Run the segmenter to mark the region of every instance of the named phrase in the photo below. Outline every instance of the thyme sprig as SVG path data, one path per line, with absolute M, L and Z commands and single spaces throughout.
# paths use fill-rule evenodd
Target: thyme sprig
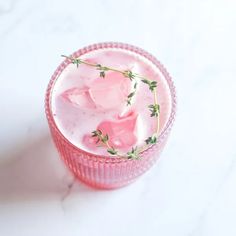
M 139 159 L 140 158 L 139 153 L 138 147 L 134 147 L 136 148 L 132 147 L 131 151 L 127 152 L 127 159 Z
M 131 103 L 137 92 L 138 80 L 139 80 L 148 86 L 149 90 L 154 94 L 154 102 L 148 106 L 150 112 L 151 112 L 150 116 L 155 117 L 157 121 L 156 125 L 156 129 L 152 136 L 148 137 L 145 141 L 145 145 L 139 148 L 137 147 L 132 147 L 132 149 L 125 154 L 121 153 L 109 144 L 109 138 L 108 134 L 103 134 L 101 130 L 96 130 L 92 132 L 92 137 L 97 137 L 96 143 L 102 143 L 107 148 L 107 152 L 111 155 L 125 158 L 130 159 L 134 159 L 136 160 L 140 158 L 140 154 L 148 148 L 157 142 L 159 133 L 160 125 L 160 106 L 158 102 L 157 95 L 157 81 L 151 80 L 143 76 L 133 72 L 130 70 L 122 70 L 111 67 L 100 65 L 102 64 L 92 63 L 77 57 L 61 55 L 71 61 L 71 63 L 76 65 L 77 68 L 82 64 L 96 68 L 99 72 L 99 76 L 102 78 L 106 78 L 106 72 L 111 71 L 116 72 L 121 74 L 125 77 L 131 80 L 133 87 L 132 91 L 128 94 L 127 99 L 127 105 L 131 105 Z
M 137 91 L 137 87 L 138 83 L 136 79 L 135 78 L 131 80 L 135 80 L 134 84 L 133 85 L 133 89 L 129 95 L 127 97 L 127 105 L 131 105 L 131 102 L 135 95 Z
M 152 116 L 158 117 L 159 116 L 160 108 L 159 104 L 152 104 L 148 106 L 150 111 L 151 111 L 151 115 L 149 116 L 154 117 Z
M 125 75 L 123 76 L 128 78 L 132 81 L 135 77 L 135 74 L 130 70 L 125 70 L 125 72 L 124 70 L 122 74 Z
M 111 147 L 109 143 L 108 142 L 109 139 L 108 134 L 106 134 L 104 135 L 101 130 L 98 129 L 92 132 L 92 137 L 96 137 L 97 139 L 96 143 L 102 142 L 100 143 L 104 144 L 107 148 L 107 152 L 112 155 L 117 155 L 118 153 L 118 152 L 115 148 Z
M 97 139 L 96 144 L 101 143 L 107 147 L 107 151 L 109 154 L 115 156 L 113 155 L 124 157 L 125 155 L 127 159 L 139 159 L 139 151 L 137 147 L 132 147 L 131 151 L 127 152 L 126 156 L 125 154 L 123 154 L 119 153 L 114 147 L 110 146 L 109 142 L 109 138 L 107 134 L 103 134 L 101 130 L 100 131 L 99 129 L 92 132 L 92 137 L 96 137 Z
M 154 135 L 153 135 L 149 137 L 145 140 L 146 144 L 155 144 L 157 141 L 157 137 L 155 133 Z
M 107 71 L 109 71 L 109 68 L 101 65 L 102 64 L 97 64 L 96 66 L 98 71 L 99 70 L 100 71 L 99 75 L 100 73 L 100 77 L 105 78 L 106 72 Z
M 142 79 L 141 81 L 149 86 L 149 90 L 153 92 L 154 92 L 154 91 L 157 86 L 157 81 L 153 81 L 146 79 Z

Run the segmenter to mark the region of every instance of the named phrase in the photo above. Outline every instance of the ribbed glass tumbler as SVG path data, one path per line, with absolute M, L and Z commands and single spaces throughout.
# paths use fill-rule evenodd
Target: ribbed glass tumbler
M 171 79 L 168 73 L 161 63 L 154 57 L 152 55 L 141 49 L 127 44 L 119 43 L 110 42 L 106 43 L 100 43 L 92 45 L 76 51 L 73 55 L 74 57 L 78 57 L 88 52 L 99 49 L 106 48 L 115 48 L 128 50 L 144 57 L 153 63 L 162 73 L 168 85 L 171 96 L 171 110 L 170 115 L 166 124 L 159 136 L 157 143 L 143 152 L 142 151 L 140 160 L 131 160 L 120 158 L 97 155 L 87 152 L 74 145 L 61 133 L 54 120 L 51 108 L 51 95 L 56 81 L 62 72 L 67 66 L 69 62 L 66 60 L 61 63 L 53 75 L 49 83 L 46 94 L 45 107 L 46 115 L 53 140 L 60 155 L 64 162 L 77 178 L 89 185 L 97 188 L 110 189 L 118 188 L 126 185 L 134 181 L 138 177 L 147 171 L 159 158 L 160 154 L 164 147 L 174 121 L 176 110 L 176 101 L 175 88 Z

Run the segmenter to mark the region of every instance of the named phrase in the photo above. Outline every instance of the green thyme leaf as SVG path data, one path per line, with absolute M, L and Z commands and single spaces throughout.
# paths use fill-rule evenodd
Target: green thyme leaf
M 154 90 L 157 86 L 157 82 L 156 81 L 152 81 L 150 85 L 149 84 L 149 88 L 153 93 Z
M 102 133 L 102 131 L 100 130 L 96 130 L 92 132 L 92 137 L 97 137 L 98 139 L 97 138 L 96 143 L 99 143 L 100 141 L 104 143 L 106 143 L 108 140 L 108 135 L 103 136 Z
M 131 99 L 129 99 L 131 98 L 127 99 L 127 106 L 130 105 L 131 105 Z
M 98 129 L 98 130 L 93 131 L 92 133 L 92 137 L 97 137 L 101 135 L 102 135 L 102 131 Z
M 105 78 L 105 74 L 107 74 L 105 72 L 109 70 L 109 68 L 101 65 L 102 64 L 97 64 L 95 65 L 98 71 L 99 69 L 100 72 L 100 77 Z
M 73 65 L 74 63 L 77 67 L 77 69 L 82 62 L 82 60 L 78 58 L 73 58 L 72 56 L 70 57 L 63 55 L 61 55 L 61 56 L 66 58 L 70 60 Z
M 109 153 L 112 155 L 117 155 L 118 153 L 117 149 L 116 151 L 112 146 L 112 148 L 108 148 L 107 151 Z
M 105 72 L 103 71 L 100 72 L 100 77 L 105 78 Z
M 109 138 L 107 134 L 106 135 L 101 137 L 101 141 L 104 143 L 106 143 L 107 142 Z
M 149 137 L 145 140 L 146 144 L 155 144 L 157 142 L 157 138 L 156 135 L 154 135 Z
M 136 91 L 131 92 L 128 96 L 127 103 L 127 105 L 131 105 L 131 101 L 133 96 L 134 96 Z
M 144 83 L 149 85 L 150 83 L 150 81 L 146 79 L 144 79 L 140 80 Z
M 133 98 L 136 92 L 137 88 L 137 82 L 136 80 L 133 87 L 134 89 L 127 97 L 127 106 L 130 105 L 131 105 L 132 98 Z
M 152 116 L 158 117 L 158 116 L 160 112 L 160 105 L 158 104 L 153 104 L 148 106 L 150 111 L 151 111 L 151 115 L 149 116 L 154 117 Z
M 97 64 L 97 66 L 96 64 L 97 70 L 101 70 L 102 66 L 101 64 Z
M 157 81 L 153 81 L 146 79 L 142 79 L 141 81 L 149 86 L 150 91 L 152 91 L 152 93 L 157 86 Z
M 128 96 L 128 98 L 130 98 L 134 96 L 135 94 L 135 92 L 131 92 Z
M 137 147 L 133 148 L 132 146 L 132 150 L 128 152 L 127 153 L 127 158 L 130 159 L 138 159 L 139 157 L 138 148 Z
M 96 65 L 97 69 L 97 70 L 106 71 L 110 70 L 109 69 L 108 67 L 104 66 L 100 65 L 102 64 L 98 64 Z
M 135 73 L 134 75 L 133 72 L 129 70 L 127 70 L 123 72 L 123 75 L 128 78 L 132 81 L 135 77 Z

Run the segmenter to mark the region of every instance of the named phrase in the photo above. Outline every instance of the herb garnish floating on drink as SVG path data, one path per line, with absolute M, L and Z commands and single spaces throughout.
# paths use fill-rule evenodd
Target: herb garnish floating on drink
M 132 149 L 126 153 L 121 152 L 109 144 L 109 135 L 106 133 L 104 133 L 99 129 L 91 132 L 92 137 L 97 138 L 96 143 L 102 145 L 107 148 L 107 152 L 112 156 L 116 156 L 129 159 L 140 159 L 140 153 L 144 151 L 151 146 L 156 143 L 158 138 L 160 125 L 160 106 L 158 102 L 157 93 L 157 81 L 151 80 L 142 75 L 136 73 L 131 70 L 122 70 L 115 68 L 102 65 L 98 63 L 92 63 L 76 57 L 61 55 L 68 59 L 71 63 L 76 65 L 77 69 L 82 64 L 86 65 L 90 67 L 94 67 L 95 70 L 98 70 L 99 76 L 102 79 L 106 79 L 106 73 L 110 71 L 118 73 L 128 79 L 132 82 L 132 87 L 131 91 L 128 95 L 126 101 L 127 106 L 132 106 L 132 102 L 137 92 L 138 83 L 143 83 L 148 86 L 149 90 L 153 95 L 153 103 L 148 106 L 147 109 L 150 113 L 150 116 L 156 119 L 156 128 L 154 133 L 150 136 L 145 139 L 145 143 L 141 146 L 132 147 Z

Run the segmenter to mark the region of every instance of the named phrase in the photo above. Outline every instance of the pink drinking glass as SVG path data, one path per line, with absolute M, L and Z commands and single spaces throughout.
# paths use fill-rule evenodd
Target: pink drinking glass
M 99 49 L 108 48 L 115 48 L 128 50 L 136 53 L 146 58 L 159 68 L 168 84 L 171 96 L 171 112 L 168 121 L 159 136 L 157 143 L 141 153 L 141 160 L 129 160 L 117 157 L 111 158 L 106 156 L 96 155 L 83 150 L 71 143 L 61 132 L 57 126 L 53 117 L 51 107 L 51 94 L 55 83 L 62 71 L 66 68 L 69 63 L 69 60 L 64 60 L 55 71 L 49 83 L 46 94 L 45 103 L 45 107 L 46 115 L 53 140 L 60 155 L 66 165 L 73 172 L 76 177 L 85 183 L 96 188 L 111 189 L 122 187 L 132 182 L 149 169 L 158 160 L 167 140 L 174 121 L 176 110 L 176 98 L 175 89 L 171 77 L 161 63 L 153 56 L 144 50 L 134 46 L 122 43 L 111 42 L 101 43 L 91 45 L 81 49 L 72 54 L 74 57 L 78 57 L 88 52 Z

